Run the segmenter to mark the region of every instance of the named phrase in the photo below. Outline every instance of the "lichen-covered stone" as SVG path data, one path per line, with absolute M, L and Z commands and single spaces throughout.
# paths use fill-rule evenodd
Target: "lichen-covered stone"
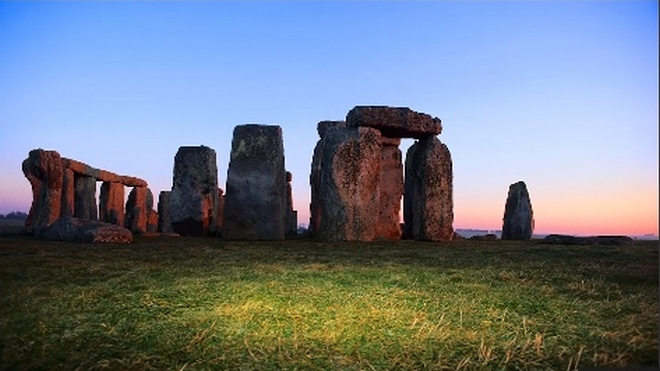
M 327 121 L 322 121 L 317 124 L 317 132 L 319 136 L 320 139 L 324 138 L 327 133 L 332 130 L 345 128 L 346 126 L 346 122 L 344 121 L 337 121 L 325 120 Z
M 216 233 L 218 212 L 218 175 L 215 150 L 205 146 L 186 146 L 178 149 L 174 162 L 173 185 L 170 197 L 170 210 L 171 224 L 174 232 L 184 236 L 208 236 Z
M 510 185 L 505 206 L 501 239 L 506 240 L 526 240 L 531 239 L 534 229 L 534 223 L 533 212 L 530 197 L 526 185 L 522 180 L 518 182 Z
M 380 165 L 381 159 L 381 137 L 378 130 L 365 127 L 348 127 L 328 131 L 318 143 L 315 150 L 310 179 L 312 188 L 311 219 L 310 232 L 318 239 L 328 241 L 370 241 L 376 239 L 376 225 L 378 221 Z
M 453 179 L 451 155 L 446 145 L 442 143 L 434 136 L 429 136 L 419 140 L 410 147 L 406 155 L 404 209 L 405 233 L 407 237 L 417 240 L 440 241 L 451 241 L 454 235 L 453 222 L 453 190 L 452 185 Z
M 69 217 L 59 219 L 43 230 L 39 237 L 49 240 L 89 243 L 130 243 L 132 240 L 132 234 L 128 229 L 112 224 L 102 222 Z
M 28 158 L 22 162 L 22 169 L 25 176 L 31 184 L 33 195 L 33 200 L 25 226 L 33 226 L 36 235 L 40 229 L 44 228 L 50 225 L 60 217 L 61 209 L 61 200 L 63 177 L 63 170 L 61 158 L 58 152 L 54 151 L 48 151 L 41 149 L 36 149 L 29 152 Z
M 353 127 L 372 127 L 380 130 L 383 136 L 393 138 L 414 138 L 418 139 L 429 136 L 439 135 L 442 130 L 441 120 L 437 117 L 433 117 L 427 114 L 416 112 L 406 107 L 370 106 L 357 106 L 348 112 L 345 125 Z
M 281 127 L 273 125 L 239 125 L 234 128 L 230 161 L 227 174 L 227 180 L 223 218 L 223 237 L 229 239 L 262 240 L 277 240 L 284 239 L 286 226 L 286 184 L 284 164 L 284 150 Z
M 125 190 L 123 184 L 114 182 L 103 182 L 100 191 L 99 220 L 104 222 L 121 226 L 124 226 L 124 220 L 125 216 L 124 207 L 124 194 Z

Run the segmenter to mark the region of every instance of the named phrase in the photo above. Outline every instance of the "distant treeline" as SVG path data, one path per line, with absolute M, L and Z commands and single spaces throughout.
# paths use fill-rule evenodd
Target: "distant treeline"
M 23 220 L 26 220 L 28 215 L 26 213 L 18 211 L 14 211 L 5 215 L 1 214 L 0 215 L 0 219 Z

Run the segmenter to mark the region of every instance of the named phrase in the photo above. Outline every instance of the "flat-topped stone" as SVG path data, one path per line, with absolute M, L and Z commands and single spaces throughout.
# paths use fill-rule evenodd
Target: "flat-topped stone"
M 442 130 L 441 120 L 437 117 L 433 117 L 427 114 L 416 112 L 406 107 L 370 106 L 357 106 L 348 112 L 345 125 L 355 127 L 371 127 L 380 130 L 382 135 L 386 137 L 397 138 L 414 138 L 419 139 L 431 135 L 439 135 Z
M 76 173 L 94 178 L 98 181 L 120 183 L 126 186 L 133 187 L 146 187 L 147 183 L 145 180 L 130 176 L 119 175 L 112 172 L 92 167 L 89 165 L 79 161 L 62 157 L 61 159 L 64 168 L 73 170 Z

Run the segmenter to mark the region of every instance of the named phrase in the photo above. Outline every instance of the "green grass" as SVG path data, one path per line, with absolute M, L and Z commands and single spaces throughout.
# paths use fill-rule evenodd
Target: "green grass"
M 217 239 L 169 238 L 140 238 L 130 245 L 86 245 L 38 241 L 25 237 L 0 236 L 0 369 L 131 370 L 271 370 L 290 369 L 403 370 L 418 369 L 441 370 L 573 370 L 580 367 L 658 366 L 658 243 L 641 241 L 629 246 L 546 246 L 536 242 L 468 241 L 441 244 L 406 241 L 367 243 L 319 243 L 303 239 L 274 242 L 234 242 Z

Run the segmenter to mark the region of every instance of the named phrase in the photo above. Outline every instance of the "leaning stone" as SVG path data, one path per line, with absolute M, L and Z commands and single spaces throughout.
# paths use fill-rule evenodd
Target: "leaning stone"
M 29 156 L 22 164 L 22 169 L 25 176 L 31 184 L 33 195 L 33 201 L 25 225 L 34 227 L 35 234 L 38 234 L 40 229 L 47 227 L 58 219 L 61 213 L 61 206 L 63 175 L 63 171 L 61 158 L 58 152 L 54 151 L 48 151 L 41 149 L 36 149 L 29 152 Z
M 440 134 L 442 130 L 441 120 L 437 117 L 433 117 L 427 114 L 415 112 L 409 108 L 405 107 L 369 106 L 357 106 L 348 112 L 346 120 L 347 126 L 356 127 L 372 127 L 380 130 L 383 136 L 394 138 L 413 138 L 420 139 L 430 135 L 435 136 Z
M 416 240 L 443 241 L 451 241 L 454 235 L 453 224 L 453 177 L 451 156 L 448 148 L 433 135 L 419 140 L 410 147 L 406 155 L 405 178 L 404 213 L 405 227 L 407 228 L 406 235 Z
M 132 234 L 128 229 L 112 224 L 95 221 L 67 217 L 58 219 L 42 233 L 41 238 L 48 240 L 89 243 L 130 243 L 132 240 Z
M 179 148 L 174 158 L 173 185 L 170 197 L 170 214 L 172 227 L 175 232 L 184 236 L 206 236 L 216 233 L 218 206 L 218 175 L 215 150 L 205 146 L 185 146 Z
M 103 182 L 100 191 L 100 203 L 99 208 L 100 212 L 99 219 L 100 221 L 121 226 L 124 226 L 124 220 L 125 216 L 124 207 L 124 191 L 125 193 L 124 185 L 120 183 L 110 182 Z
M 311 221 L 310 232 L 318 239 L 328 241 L 370 241 L 376 239 L 376 226 L 378 222 L 379 198 L 379 185 L 381 156 L 380 131 L 365 127 L 348 127 L 343 129 L 329 131 L 324 138 L 319 141 L 315 150 L 310 179 L 312 188 Z
M 286 185 L 284 163 L 284 150 L 281 127 L 273 125 L 239 125 L 234 128 L 230 161 L 228 169 L 224 211 L 223 216 L 223 237 L 229 239 L 264 240 L 283 240 L 286 224 Z
M 534 224 L 533 212 L 530 197 L 526 185 L 522 180 L 518 182 L 510 185 L 505 207 L 501 239 L 504 240 L 529 240 L 533 236 Z

